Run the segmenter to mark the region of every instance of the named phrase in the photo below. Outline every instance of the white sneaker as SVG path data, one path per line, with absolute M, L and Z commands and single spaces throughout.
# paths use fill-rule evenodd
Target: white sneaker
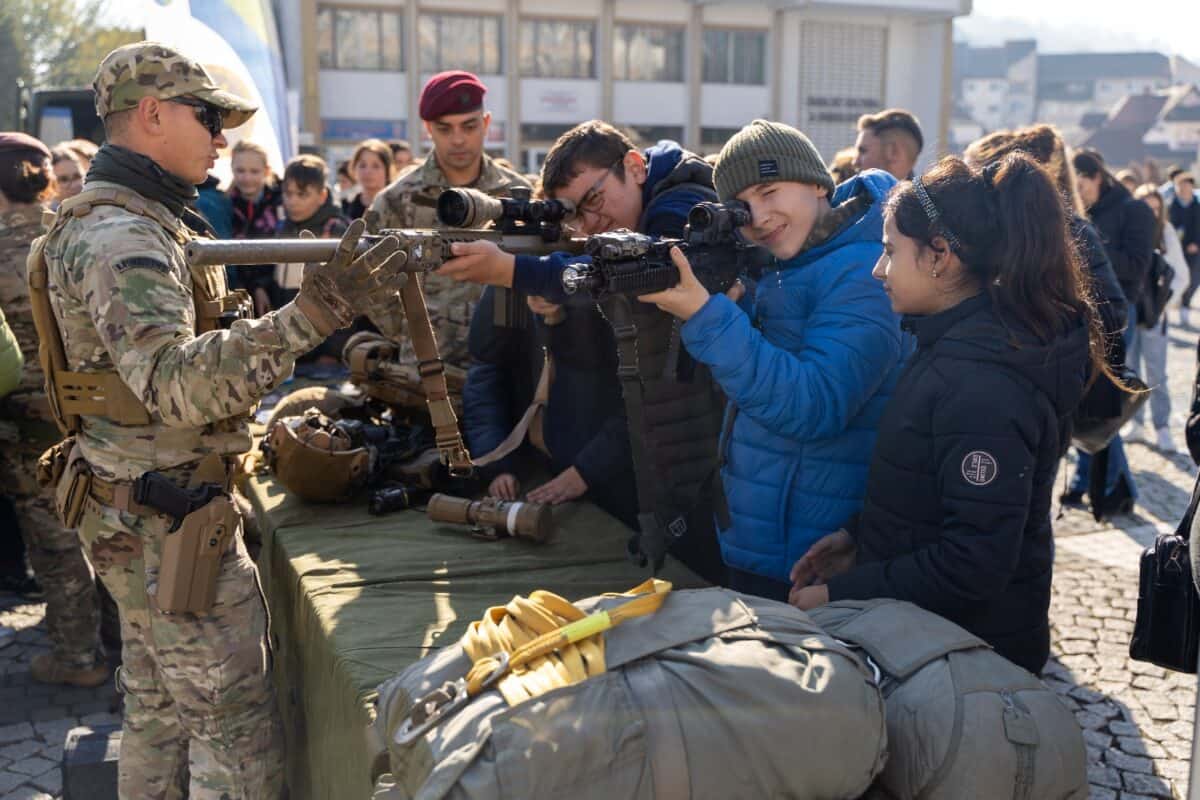
M 1124 442 L 1147 442 L 1144 425 L 1135 420 L 1129 420 L 1121 429 L 1119 433 Z
M 1170 433 L 1168 429 L 1164 427 L 1156 429 L 1156 441 L 1157 449 L 1168 454 L 1178 452 Z

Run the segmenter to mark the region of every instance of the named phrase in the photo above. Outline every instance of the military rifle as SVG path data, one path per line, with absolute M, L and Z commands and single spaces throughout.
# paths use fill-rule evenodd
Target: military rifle
M 585 293 L 598 300 L 611 295 L 637 296 L 666 290 L 679 284 L 680 275 L 670 256 L 670 248 L 678 246 L 687 257 L 695 275 L 710 293 L 727 291 L 743 274 L 757 278 L 772 259 L 769 253 L 744 241 L 737 233 L 738 229 L 751 223 L 750 207 L 738 200 L 727 203 L 702 202 L 691 209 L 682 239 L 657 238 L 627 230 L 621 230 L 592 235 L 586 241 L 584 254 L 590 257 L 590 262 L 571 263 L 563 272 L 562 285 L 567 294 Z

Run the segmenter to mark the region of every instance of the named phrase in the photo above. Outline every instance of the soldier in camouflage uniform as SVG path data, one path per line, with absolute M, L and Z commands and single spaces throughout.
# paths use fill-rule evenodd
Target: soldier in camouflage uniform
M 37 341 L 26 278 L 26 259 L 32 241 L 42 233 L 40 195 L 49 181 L 48 149 L 37 139 L 18 133 L 0 133 L 0 163 L 4 173 L 0 180 L 0 301 L 24 354 L 25 367 L 19 387 L 0 403 L 1 416 L 16 427 L 17 441 L 0 446 L 0 474 L 6 495 L 13 499 L 31 565 L 45 592 L 47 629 L 53 649 L 30 660 L 31 677 L 39 681 L 88 687 L 101 685 L 110 676 L 108 667 L 99 657 L 99 603 L 93 575 L 74 531 L 64 528 L 54 513 L 53 498 L 39 488 L 36 478 L 38 457 L 61 437 L 50 415 L 37 355 Z
M 426 83 L 420 98 L 419 113 L 434 142 L 434 150 L 422 165 L 409 170 L 377 196 L 370 208 L 378 215 L 378 228 L 439 228 L 435 202 L 445 188 L 470 187 L 494 196 L 506 196 L 512 186 L 530 188 L 524 176 L 500 166 L 483 151 L 491 114 L 483 110 L 484 85 L 474 74 L 454 70 L 435 75 Z M 465 371 L 469 364 L 467 340 L 471 317 L 482 290 L 481 286 L 463 283 L 430 273 L 422 278 L 426 303 L 443 362 Z M 401 346 L 400 363 L 414 366 L 418 360 L 406 340 Z
M 95 80 L 96 104 L 109 141 L 95 157 L 83 194 L 66 202 L 44 242 L 48 294 L 69 370 L 118 376 L 114 396 L 126 391 L 143 417 L 139 424 L 118 423 L 117 415 L 137 416 L 108 398 L 105 414 L 83 414 L 75 446 L 93 475 L 78 530 L 98 572 L 120 607 L 125 654 L 117 685 L 125 694 L 124 731 L 119 768 L 121 798 L 276 798 L 282 794 L 282 736 L 270 678 L 266 612 L 255 566 L 246 551 L 240 525 L 221 561 L 214 605 L 207 612 L 166 614 L 159 610 L 156 595 L 163 541 L 172 520 L 130 500 L 131 483 L 153 470 L 182 488 L 200 482 L 231 482 L 233 457 L 250 448 L 247 411 L 291 373 L 295 359 L 349 322 L 373 294 L 398 298 L 395 239 L 387 239 L 361 257 L 353 253 L 364 224 L 352 224 L 332 261 L 311 268 L 293 302 L 258 319 L 246 319 L 245 296 L 227 295 L 223 267 L 188 267 L 183 251 L 196 218 L 186 206 L 225 142 L 221 129 L 244 123 L 256 109 L 246 101 L 218 88 L 201 65 L 162 44 L 143 42 L 113 50 L 102 62 Z M 243 317 L 230 322 L 217 317 L 234 306 Z

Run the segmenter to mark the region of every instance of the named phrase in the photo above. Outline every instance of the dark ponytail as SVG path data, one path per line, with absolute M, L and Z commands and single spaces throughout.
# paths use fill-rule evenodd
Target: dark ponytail
M 900 184 L 889 198 L 887 208 L 901 233 L 925 247 L 941 247 L 934 240 L 949 242 L 971 278 L 992 295 L 994 307 L 1003 320 L 1018 322 L 1044 344 L 1075 326 L 1081 318 L 1089 325 L 1093 363 L 1107 373 L 1104 341 L 1087 280 L 1071 237 L 1064 200 L 1048 173 L 1024 153 L 1013 152 L 976 171 L 956 157 L 946 157 L 919 179 L 939 213 L 939 224 L 933 225 L 912 183 Z

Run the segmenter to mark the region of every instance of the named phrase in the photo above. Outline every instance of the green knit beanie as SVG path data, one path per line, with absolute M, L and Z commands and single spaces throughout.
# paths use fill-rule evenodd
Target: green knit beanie
M 786 124 L 756 119 L 728 140 L 721 151 L 714 169 L 713 180 L 721 201 L 733 200 L 738 193 L 753 185 L 781 181 L 797 182 L 826 187 L 831 196 L 836 186 L 819 153 L 808 137 L 798 130 Z

